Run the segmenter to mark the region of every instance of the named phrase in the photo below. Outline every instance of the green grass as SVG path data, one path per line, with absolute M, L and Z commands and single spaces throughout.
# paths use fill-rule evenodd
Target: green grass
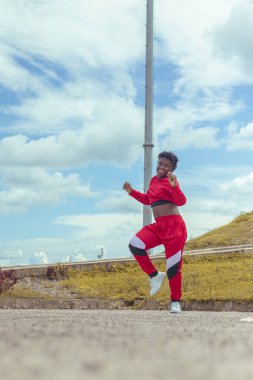
M 183 275 L 183 300 L 201 300 L 205 301 L 210 300 L 230 300 L 237 301 L 241 300 L 248 301 L 253 301 L 253 254 L 231 254 L 229 255 L 209 255 L 203 258 L 194 258 L 190 256 L 185 257 Z
M 247 254 L 223 254 L 218 255 L 208 255 L 204 257 L 195 258 L 190 256 L 184 256 L 183 273 L 183 300 L 217 301 L 222 300 L 236 300 L 253 301 L 253 255 Z M 125 299 L 123 300 L 132 301 L 138 299 L 146 299 L 150 298 L 148 277 L 141 270 L 136 263 L 123 264 L 125 265 L 115 264 L 108 269 L 95 266 L 93 270 L 88 272 L 82 271 L 70 271 L 70 278 L 62 282 L 62 285 L 77 293 L 79 297 L 90 298 Z M 170 295 L 167 279 L 155 297 L 155 299 L 162 303 L 166 303 Z M 165 270 L 165 260 L 155 260 L 157 270 Z
M 44 293 L 36 291 L 32 289 L 21 287 L 17 286 L 19 285 L 14 285 L 13 287 L 8 290 L 4 291 L 0 293 L 0 298 L 9 298 L 18 299 L 22 298 L 23 299 L 33 299 L 37 298 L 44 299 L 48 299 L 53 298 L 48 295 Z
M 186 250 L 224 246 L 228 246 L 248 244 L 253 244 L 253 211 L 248 213 L 242 213 L 231 222 L 221 227 L 215 229 L 197 238 L 189 240 L 186 244 L 185 249 Z

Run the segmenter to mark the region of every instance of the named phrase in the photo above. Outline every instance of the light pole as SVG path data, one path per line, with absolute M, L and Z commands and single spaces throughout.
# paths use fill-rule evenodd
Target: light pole
M 143 148 L 144 146 L 144 193 L 147 192 L 152 174 L 152 156 L 153 140 L 152 136 L 153 128 L 153 0 L 147 0 L 146 23 L 146 66 L 145 89 L 145 134 Z M 152 223 L 152 215 L 150 207 L 143 205 L 143 226 Z

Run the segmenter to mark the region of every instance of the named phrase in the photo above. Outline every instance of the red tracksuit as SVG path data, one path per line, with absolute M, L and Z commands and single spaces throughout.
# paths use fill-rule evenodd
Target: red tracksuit
M 167 274 L 171 291 L 171 301 L 180 301 L 182 293 L 182 278 L 181 274 L 182 260 L 182 253 L 187 236 L 186 226 L 181 215 L 169 215 L 156 218 L 155 222 L 142 228 L 131 240 L 129 245 L 130 249 L 143 271 L 151 277 L 155 276 L 157 272 L 148 255 L 147 250 L 163 244 L 165 248 Z M 160 201 L 167 201 L 175 204 L 180 207 L 186 203 L 186 199 L 177 182 L 173 189 L 167 177 L 160 179 L 155 175 L 151 180 L 149 188 L 146 194 L 133 190 L 130 195 L 143 204 L 154 206 L 154 203 Z

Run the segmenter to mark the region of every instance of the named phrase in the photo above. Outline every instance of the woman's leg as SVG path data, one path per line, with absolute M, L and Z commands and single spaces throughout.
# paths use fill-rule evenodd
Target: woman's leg
M 166 249 L 166 264 L 167 274 L 169 282 L 171 293 L 171 301 L 180 301 L 182 294 L 182 275 L 181 271 L 182 265 L 182 257 L 183 247 L 181 248 L 174 249 L 170 247 Z
M 154 224 L 150 224 L 150 225 L 143 227 L 136 235 L 132 237 L 129 244 L 129 248 L 134 257 L 144 272 L 152 278 L 158 274 L 158 271 L 152 263 L 147 252 L 150 249 L 163 243 L 157 235 L 154 230 Z
M 177 223 L 179 222 L 173 223 L 170 227 L 170 233 L 171 235 L 169 239 L 167 238 L 165 242 L 163 243 L 165 247 L 166 260 L 166 264 L 167 274 L 169 282 L 171 293 L 171 301 L 180 301 L 182 294 L 182 275 L 181 271 L 182 265 L 182 256 L 183 250 L 187 236 L 187 234 L 184 222 L 182 219 L 182 223 Z

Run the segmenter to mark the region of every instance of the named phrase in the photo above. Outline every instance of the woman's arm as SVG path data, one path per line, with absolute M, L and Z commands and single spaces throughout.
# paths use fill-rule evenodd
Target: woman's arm
M 172 194 L 173 202 L 178 206 L 183 206 L 186 202 L 186 198 L 184 194 L 180 188 L 177 178 L 171 171 L 170 173 L 169 171 L 168 176 L 169 183 L 172 189 L 171 196 Z
M 140 192 L 133 189 L 130 183 L 126 182 L 123 185 L 123 189 L 128 192 L 128 194 L 134 198 L 141 203 L 147 205 L 149 205 L 149 199 L 147 194 L 144 194 Z

